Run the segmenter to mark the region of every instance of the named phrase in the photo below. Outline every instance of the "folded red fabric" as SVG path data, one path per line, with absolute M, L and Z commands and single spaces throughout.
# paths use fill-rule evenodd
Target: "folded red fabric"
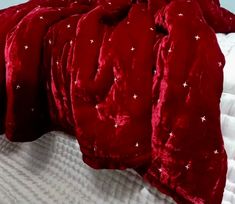
M 127 18 L 119 23 L 113 31 L 112 26 L 101 24 L 100 21 L 103 11 L 102 7 L 98 7 L 83 17 L 79 22 L 77 28 L 77 33 L 74 48 L 72 68 L 73 68 L 73 82 L 71 88 L 72 103 L 77 135 L 86 162 L 94 168 L 118 168 L 137 167 L 150 159 L 151 113 L 151 97 L 152 75 L 152 50 L 154 42 L 154 21 L 148 13 L 146 5 L 134 5 L 131 9 Z
M 74 39 L 76 32 L 77 23 L 81 16 L 81 14 L 76 14 L 62 20 L 50 27 L 44 39 L 43 58 L 44 63 L 43 66 L 43 77 L 46 83 L 45 86 L 47 90 L 48 102 L 51 121 L 52 121 L 51 128 L 61 130 L 69 133 L 74 135 L 74 122 L 71 105 L 70 94 L 71 71 L 70 69 L 71 65 L 70 64 L 72 51 L 73 47 Z
M 46 7 L 76 7 L 80 9 L 78 10 L 89 10 L 88 6 L 84 7 L 83 4 L 77 4 L 79 3 L 74 4 L 75 1 L 70 0 L 70 2 L 66 1 L 56 0 L 32 0 L 32 1 L 16 6 L 11 7 L 2 11 L 0 14 L 0 21 L 1 25 L 0 30 L 0 94 L 1 98 L 0 103 L 0 132 L 1 134 L 5 132 L 5 127 L 6 105 L 6 83 L 5 78 L 6 72 L 4 55 L 4 51 L 6 40 L 6 35 L 30 12 L 35 8 Z M 67 15 L 72 15 L 72 13 L 71 13 Z M 34 32 L 33 29 L 32 32 Z
M 152 121 L 153 130 L 152 135 L 152 163 L 144 175 L 145 179 L 162 191 L 170 195 L 179 203 L 195 203 L 199 204 L 208 203 L 221 203 L 226 177 L 227 166 L 226 164 L 227 160 L 226 153 L 224 149 L 220 127 L 220 113 L 219 108 L 223 82 L 223 74 L 224 58 L 217 43 L 214 33 L 206 23 L 201 12 L 200 8 L 196 2 L 189 3 L 182 1 L 173 2 L 160 11 L 156 17 L 155 22 L 159 27 L 161 26 L 168 32 L 161 42 L 157 58 L 157 72 L 154 78 Z
M 6 128 L 5 132 L 8 139 L 12 141 L 31 141 L 36 139 L 49 130 L 49 119 L 47 106 L 46 93 L 42 82 L 46 80 L 42 78 L 41 67 L 41 51 L 43 43 L 43 39 L 49 26 L 66 17 L 79 12 L 78 8 L 61 8 L 59 12 L 57 8 L 51 8 L 48 7 L 44 8 L 35 8 L 21 20 L 13 30 L 8 34 L 5 52 L 6 70 L 7 109 L 5 127 Z M 24 116 L 24 120 L 22 120 L 22 116 Z
M 203 15 L 208 24 L 213 28 L 215 32 L 220 32 L 224 33 L 235 32 L 235 15 L 229 11 L 221 7 L 219 0 L 184 0 L 190 3 L 196 1 L 198 2 L 203 12 Z M 178 1 L 183 1 L 181 0 L 149 0 L 148 2 L 150 10 L 151 10 L 155 15 L 157 11 L 171 2 Z
M 0 11 L 0 94 L 0 132 L 5 132 L 8 139 L 15 142 L 33 141 L 44 133 L 53 130 L 61 130 L 76 136 L 83 154 L 84 162 L 94 168 L 122 169 L 133 168 L 147 181 L 164 193 L 173 197 L 178 203 L 213 204 L 221 203 L 227 170 L 227 159 L 220 128 L 220 99 L 222 91 L 224 58 L 218 45 L 214 32 L 230 32 L 235 30 L 235 15 L 220 7 L 219 0 L 151 0 L 147 1 L 115 0 L 63 0 L 32 0 L 27 3 Z

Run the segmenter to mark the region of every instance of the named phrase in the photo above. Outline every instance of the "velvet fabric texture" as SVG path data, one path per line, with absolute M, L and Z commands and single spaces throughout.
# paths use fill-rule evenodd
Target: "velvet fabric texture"
M 94 168 L 122 169 L 133 168 L 147 181 L 162 192 L 172 197 L 177 203 L 212 204 L 221 203 L 227 173 L 227 159 L 220 128 L 220 99 L 222 91 L 224 58 L 217 43 L 215 32 L 235 32 L 235 15 L 220 7 L 219 0 L 153 0 L 145 1 L 115 0 L 106 1 L 70 0 L 32 0 L 27 3 L 0 11 L 0 130 L 12 142 L 28 142 L 39 138 L 43 133 L 53 130 L 61 130 L 76 136 L 83 154 L 84 162 Z

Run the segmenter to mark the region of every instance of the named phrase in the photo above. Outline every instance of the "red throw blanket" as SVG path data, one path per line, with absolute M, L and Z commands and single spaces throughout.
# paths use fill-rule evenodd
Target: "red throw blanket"
M 220 7 L 219 0 L 151 0 L 147 1 L 115 0 L 101 0 L 97 1 L 81 0 L 32 0 L 27 3 L 0 11 L 0 132 L 5 134 L 10 141 L 17 142 L 33 141 L 46 132 L 53 130 L 61 130 L 76 136 L 82 150 L 84 162 L 94 168 L 122 169 L 133 168 L 147 181 L 164 193 L 173 197 L 178 203 L 209 204 L 221 204 L 226 178 L 227 159 L 220 128 L 220 99 L 222 91 L 224 58 L 217 43 L 215 32 L 235 32 L 235 15 Z

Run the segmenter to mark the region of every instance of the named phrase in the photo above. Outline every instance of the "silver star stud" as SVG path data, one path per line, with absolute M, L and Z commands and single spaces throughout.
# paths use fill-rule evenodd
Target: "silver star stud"
M 183 17 L 181 16 L 185 16 L 181 13 L 179 13 L 178 16 Z
M 42 20 L 45 18 L 42 16 L 38 17 Z
M 189 164 L 184 167 L 188 170 L 190 169 L 190 165 Z
M 135 93 L 133 96 L 133 100 L 134 98 L 136 100 L 138 97 L 137 93 L 136 95 Z
M 139 143 L 138 142 L 134 145 L 137 147 L 139 147 Z
M 171 132 L 168 134 L 172 137 L 174 135 L 173 132 Z
M 201 121 L 204 123 L 206 121 L 206 117 L 204 115 L 202 118 L 201 116 Z
M 188 86 L 187 82 L 184 82 L 183 85 L 184 88 L 188 87 Z
M 69 24 L 68 23 L 67 28 L 70 28 L 72 26 Z
M 25 45 L 24 48 L 26 50 L 29 48 L 28 45 Z
M 215 149 L 214 154 L 219 154 L 218 150 L 216 150 Z
M 219 67 L 222 67 L 222 62 L 218 62 Z
M 131 50 L 132 52 L 135 51 L 135 47 L 132 47 Z
M 92 40 L 91 38 L 90 43 L 93 44 L 94 42 L 93 38 Z
M 16 87 L 17 90 L 21 88 L 20 84 L 19 86 L 18 84 Z
M 200 37 L 199 35 L 196 35 L 195 38 L 197 41 L 201 38 Z
M 118 128 L 118 124 L 116 122 L 114 126 L 116 128 Z

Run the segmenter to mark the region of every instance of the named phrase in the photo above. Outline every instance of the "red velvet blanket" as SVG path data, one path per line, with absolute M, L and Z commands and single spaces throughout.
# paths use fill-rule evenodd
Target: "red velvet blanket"
M 83 154 L 84 162 L 94 168 L 122 169 L 133 168 L 147 181 L 164 193 L 173 197 L 178 203 L 211 204 L 221 203 L 227 173 L 227 159 L 220 128 L 220 98 L 222 91 L 224 58 L 217 43 L 215 32 L 235 32 L 235 15 L 220 7 L 219 0 L 151 0 L 147 1 L 111 0 L 90 1 L 86 0 L 32 0 L 27 3 L 0 11 L 0 133 L 4 132 L 9 140 L 15 142 L 33 141 L 46 132 L 53 130 L 61 130 L 76 136 Z

